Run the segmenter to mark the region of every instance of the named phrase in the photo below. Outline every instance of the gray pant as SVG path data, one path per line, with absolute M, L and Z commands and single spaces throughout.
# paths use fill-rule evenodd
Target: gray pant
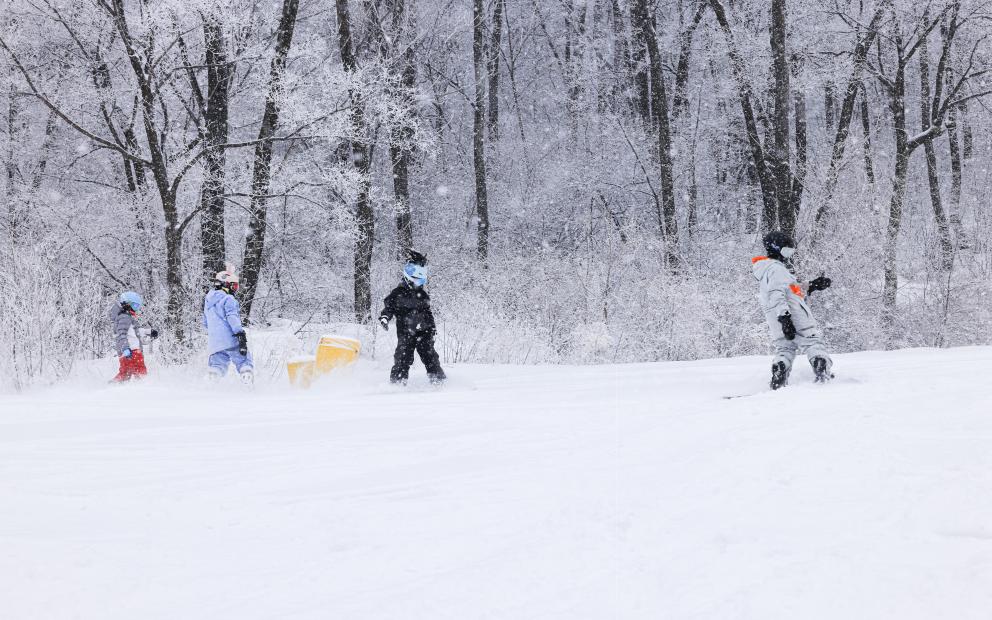
M 775 353 L 773 364 L 781 361 L 785 363 L 787 370 L 791 371 L 794 359 L 798 353 L 806 355 L 811 364 L 816 357 L 825 358 L 828 372 L 832 366 L 832 360 L 825 345 L 822 331 L 816 322 L 808 313 L 802 312 L 793 313 L 793 318 L 797 331 L 795 339 L 790 341 L 784 337 L 781 326 L 776 317 L 767 317 Z
M 816 357 L 825 358 L 828 372 L 832 366 L 832 360 L 822 340 L 822 334 L 817 334 L 813 336 L 804 336 L 797 334 L 796 338 L 790 342 L 783 335 L 773 341 L 775 351 L 774 364 L 782 360 L 790 372 L 797 353 L 805 354 L 811 363 Z

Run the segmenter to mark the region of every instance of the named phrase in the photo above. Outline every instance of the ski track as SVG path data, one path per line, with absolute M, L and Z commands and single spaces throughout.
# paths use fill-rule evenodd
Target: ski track
M 798 359 L 789 388 L 767 393 L 768 357 L 599 367 L 455 366 L 444 390 L 429 389 L 419 378 L 408 391 L 384 386 L 381 368 L 370 368 L 303 392 L 262 380 L 254 392 L 213 388 L 167 372 L 136 385 L 107 387 L 90 381 L 0 399 L 0 619 L 432 619 L 802 619 L 869 618 L 986 620 L 992 616 L 992 454 L 991 347 L 845 354 L 836 359 L 837 384 L 814 385 L 807 363 Z

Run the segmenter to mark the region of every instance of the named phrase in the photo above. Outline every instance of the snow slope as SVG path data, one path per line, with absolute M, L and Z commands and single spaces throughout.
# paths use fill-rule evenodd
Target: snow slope
M 844 380 L 825 387 L 812 385 L 804 363 L 790 389 L 727 401 L 721 396 L 762 390 L 769 359 L 758 358 L 604 367 L 454 367 L 448 388 L 393 390 L 381 384 L 383 367 L 369 367 L 305 393 L 273 382 L 245 395 L 232 384 L 215 389 L 168 373 L 125 388 L 78 384 L 19 396 L 0 396 L 0 619 L 30 619 L 571 619 L 989 619 L 992 610 L 992 347 L 840 355 L 835 369 Z

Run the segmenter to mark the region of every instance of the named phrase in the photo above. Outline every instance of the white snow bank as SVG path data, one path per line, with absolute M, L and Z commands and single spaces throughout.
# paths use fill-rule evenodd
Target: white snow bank
M 367 361 L 306 393 L 261 376 L 257 391 L 244 394 L 234 381 L 213 387 L 179 371 L 158 372 L 143 384 L 108 387 L 95 379 L 19 396 L 0 396 L 0 617 L 16 619 L 332 618 L 411 619 L 633 618 L 796 619 L 874 618 L 984 620 L 992 616 L 992 419 L 988 394 L 992 347 L 840 355 L 835 368 L 843 382 L 814 387 L 804 366 L 789 389 L 731 400 L 721 397 L 763 390 L 770 360 L 762 358 L 599 367 L 454 367 L 443 391 L 429 389 L 418 363 L 412 388 L 395 390 L 384 383 L 389 360 Z

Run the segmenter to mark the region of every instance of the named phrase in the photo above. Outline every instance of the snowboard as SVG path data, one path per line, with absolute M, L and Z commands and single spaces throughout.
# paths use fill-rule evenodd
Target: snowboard
M 824 387 L 837 384 L 861 384 L 860 380 L 853 378 L 845 377 L 843 378 L 835 378 L 831 380 L 823 382 L 815 382 L 813 381 L 788 384 L 776 390 L 769 388 L 756 392 L 723 396 L 722 400 L 733 400 L 752 397 L 787 390 L 789 387 L 797 385 L 811 385 Z

